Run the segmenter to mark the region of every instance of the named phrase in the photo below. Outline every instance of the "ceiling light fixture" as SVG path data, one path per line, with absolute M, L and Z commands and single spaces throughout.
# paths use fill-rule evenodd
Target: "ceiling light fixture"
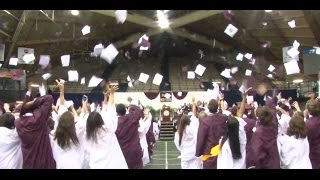
M 71 10 L 71 14 L 75 16 L 79 15 L 79 11 L 77 10 Z
M 265 10 L 265 12 L 270 13 L 273 11 L 271 10 Z
M 293 80 L 293 83 L 302 83 L 303 81 L 303 79 L 297 79 Z
M 165 29 L 169 27 L 169 23 L 170 24 L 166 14 L 162 11 L 161 10 L 157 10 L 157 15 L 158 21 L 157 21 L 160 28 Z

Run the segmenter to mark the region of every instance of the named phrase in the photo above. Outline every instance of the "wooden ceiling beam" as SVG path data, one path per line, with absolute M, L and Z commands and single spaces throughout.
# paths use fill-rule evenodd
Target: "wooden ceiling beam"
M 196 22 L 209 17 L 223 12 L 223 10 L 211 10 L 207 11 L 203 10 L 199 10 L 185 15 L 181 17 L 171 20 L 170 28 L 166 31 L 173 34 L 183 37 L 196 42 L 201 43 L 212 46 L 213 41 L 207 40 L 207 38 L 202 35 L 197 34 L 184 31 L 178 28 L 188 24 Z M 160 29 L 155 21 L 149 18 L 140 15 L 128 13 L 126 21 L 134 23 L 148 27 L 152 28 L 145 33 L 134 33 L 124 40 L 120 40 L 114 43 L 118 49 L 138 40 L 143 34 L 150 36 L 156 35 L 164 32 L 164 30 Z M 98 13 L 103 15 L 115 17 L 115 10 L 92 10 L 92 12 Z M 229 47 L 220 42 L 216 41 L 217 47 Z M 195 34 L 198 38 L 192 38 Z
M 156 22 L 153 19 L 142 16 L 141 15 L 128 13 L 126 21 L 140 25 L 145 26 L 151 28 L 157 28 L 158 26 Z M 90 10 L 90 11 L 107 16 L 115 17 L 115 10 Z
M 8 37 L 9 38 L 11 38 L 11 35 L 10 35 L 6 32 L 0 29 L 0 33 Z
M 320 27 L 314 16 L 315 15 L 313 15 L 311 10 L 304 10 L 303 12 L 305 19 L 309 25 L 311 29 L 318 44 L 319 47 L 320 44 L 320 29 L 319 29 Z
M 279 34 L 280 38 L 287 44 L 290 45 L 290 41 L 289 43 L 288 39 L 285 38 L 284 34 L 275 21 L 270 14 L 268 14 L 265 16 L 270 23 L 271 21 L 271 23 L 274 27 L 275 31 Z M 261 13 L 266 13 L 264 12 L 263 12 Z
M 31 11 L 27 10 L 24 10 L 21 16 L 18 24 L 15 30 L 15 32 L 13 36 L 12 41 L 7 54 L 6 57 L 4 64 L 6 66 L 8 66 L 10 57 L 11 57 L 13 51 L 16 46 L 16 43 L 18 39 L 22 29 L 25 23 L 26 17 L 29 13 Z

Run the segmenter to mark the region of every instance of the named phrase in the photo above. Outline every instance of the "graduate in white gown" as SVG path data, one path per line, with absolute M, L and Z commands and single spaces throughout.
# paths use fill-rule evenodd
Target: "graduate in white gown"
M 227 125 L 227 129 L 225 134 L 222 139 L 221 146 L 221 151 L 218 156 L 217 163 L 217 169 L 246 169 L 246 146 L 247 142 L 246 133 L 244 129 L 245 125 L 247 124 L 242 118 L 245 111 L 247 93 L 253 88 L 250 87 L 244 92 L 242 101 L 239 108 L 235 106 L 231 108 L 230 116 L 228 118 Z M 223 101 L 221 104 L 222 111 L 225 107 Z
M 223 138 L 221 144 L 221 151 L 219 155 L 218 154 L 217 165 L 217 169 L 245 169 L 246 167 L 245 159 L 246 155 L 246 135 L 244 131 L 245 121 L 242 119 L 238 119 L 235 117 L 229 116 L 229 118 L 227 122 L 227 132 L 225 136 Z
M 127 164 L 117 138 L 115 134 L 116 128 L 117 130 L 118 118 L 116 112 L 114 101 L 114 92 L 119 88 L 116 86 L 112 86 L 109 88 L 107 84 L 107 89 L 104 93 L 104 103 L 102 111 L 100 113 L 96 112 L 91 112 L 88 117 L 86 126 L 85 141 L 84 145 L 85 151 L 85 168 L 96 169 L 128 169 Z M 109 102 L 107 100 L 109 94 Z
M 311 160 L 310 162 L 309 153 L 309 143 L 307 137 L 307 129 L 304 120 L 302 112 L 301 114 L 295 114 L 291 119 L 289 123 L 289 127 L 287 131 L 287 134 L 283 136 L 279 136 L 278 139 L 280 146 L 279 148 L 280 150 L 281 169 L 312 169 Z
M 14 125 L 15 117 L 10 113 L 4 113 L 0 118 L 0 169 L 22 169 L 23 159 L 22 155 L 20 138 L 19 138 L 18 134 Z
M 56 169 L 83 169 L 83 161 L 84 153 L 82 141 L 79 139 L 83 137 L 85 127 L 80 128 L 76 128 L 75 121 L 74 122 L 75 116 L 69 111 L 67 111 L 60 117 L 58 126 L 55 132 L 55 136 L 53 146 L 53 155 L 56 162 Z
M 143 150 L 143 155 L 142 159 L 143 163 L 143 166 L 147 165 L 150 161 L 148 149 L 148 145 L 146 137 L 146 135 L 152 123 L 152 116 L 149 109 L 145 109 L 144 114 L 144 118 L 139 121 L 139 126 L 138 130 L 140 139 L 140 143 L 141 147 Z
M 282 136 L 286 134 L 287 134 L 287 130 L 289 126 L 289 124 L 291 117 L 289 115 L 289 107 L 285 105 L 281 105 L 281 107 L 277 107 L 277 110 L 281 112 L 281 116 L 279 116 L 278 125 L 278 136 Z
M 152 126 L 153 124 L 153 132 L 155 136 L 156 141 L 160 140 L 159 139 L 160 131 L 159 124 L 157 122 L 153 122 Z
M 200 158 L 195 156 L 197 140 L 197 134 L 198 128 L 193 124 L 197 124 L 193 122 L 191 122 L 195 120 L 199 121 L 198 120 L 197 118 L 192 118 L 192 120 L 186 115 L 183 115 L 180 120 L 178 130 L 175 134 L 174 142 L 177 148 L 181 153 L 181 168 L 184 169 L 202 169 L 202 162 Z
M 192 112 L 188 113 L 192 116 L 183 115 L 180 120 L 179 126 L 177 132 L 175 133 L 174 142 L 177 148 L 181 153 L 181 168 L 184 169 L 202 169 L 202 162 L 200 158 L 195 156 L 197 140 L 197 137 L 199 125 L 199 119 L 195 116 L 197 116 L 197 111 L 195 102 L 195 98 L 193 95 L 192 100 Z M 200 118 L 205 118 L 206 114 L 203 112 Z

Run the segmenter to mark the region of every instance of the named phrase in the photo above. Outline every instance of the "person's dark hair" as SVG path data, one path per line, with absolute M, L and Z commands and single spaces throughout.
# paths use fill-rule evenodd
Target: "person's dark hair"
M 33 112 L 33 110 L 37 108 L 35 104 L 33 103 L 30 105 L 27 104 L 32 102 L 30 101 L 24 101 L 21 107 L 20 116 L 21 117 L 27 113 L 29 112 Z
M 307 108 L 310 115 L 315 116 L 319 116 L 320 114 L 320 105 L 319 101 L 315 100 L 309 100 L 307 103 Z
M 201 122 L 208 116 L 206 112 L 202 111 L 201 111 L 198 116 L 199 122 Z
M 53 93 L 51 89 L 48 89 L 47 93 L 48 95 L 52 95 Z
M 255 107 L 250 107 L 250 108 L 245 110 L 245 112 L 246 116 L 250 119 L 254 119 L 255 117 Z
M 76 134 L 75 123 L 73 114 L 69 111 L 64 112 L 59 119 L 59 122 L 55 133 L 55 137 L 54 140 L 57 140 L 57 144 L 63 149 L 66 149 L 71 147 L 71 141 L 75 146 L 79 145 L 79 141 Z
M 293 136 L 298 139 L 299 138 L 305 138 L 307 135 L 307 129 L 304 120 L 303 116 L 297 115 L 296 115 L 292 117 L 289 123 L 289 127 L 287 131 L 287 135 L 289 136 Z
M 178 126 L 179 141 L 179 145 L 181 145 L 181 142 L 183 137 L 183 133 L 185 130 L 186 126 L 190 124 L 190 119 L 187 115 L 183 115 L 180 120 L 179 127 Z
M 13 112 L 15 108 L 15 104 L 13 103 L 9 103 L 9 108 L 10 112 Z
M 88 117 L 86 127 L 86 136 L 88 140 L 92 140 L 91 139 L 95 142 L 97 142 L 97 135 L 98 131 L 104 124 L 104 122 L 101 116 L 98 112 L 91 112 Z
M 124 104 L 118 104 L 116 107 L 116 109 L 117 115 L 124 116 L 126 113 L 126 108 Z
M 238 106 L 233 106 L 230 111 L 232 115 L 232 116 L 236 117 L 237 115 L 238 110 Z
M 208 107 L 210 113 L 216 113 L 218 109 L 218 103 L 215 99 L 211 99 L 209 102 Z
M 235 117 L 229 116 L 227 123 L 227 128 L 224 136 L 223 137 L 221 144 L 221 149 L 223 145 L 229 138 L 229 143 L 232 154 L 233 159 L 239 159 L 242 157 L 240 148 L 239 131 L 239 122 Z
M 54 129 L 55 123 L 55 121 L 51 118 L 53 117 L 49 117 L 47 122 L 47 126 L 50 132 L 51 131 Z
M 295 112 L 294 112 L 293 116 L 301 116 L 299 117 L 304 118 L 304 116 L 303 112 L 297 111 Z
M 290 110 L 288 106 L 284 104 L 282 104 L 281 103 L 280 108 L 282 108 L 284 111 L 289 112 L 289 110 Z
M 265 107 L 261 107 L 257 109 L 257 116 L 259 119 L 261 125 L 266 126 L 272 123 L 273 117 L 271 112 L 268 107 L 264 106 Z
M 15 117 L 10 113 L 4 113 L 0 118 L 0 127 L 5 127 L 9 129 L 14 129 L 15 127 L 14 120 L 15 122 Z

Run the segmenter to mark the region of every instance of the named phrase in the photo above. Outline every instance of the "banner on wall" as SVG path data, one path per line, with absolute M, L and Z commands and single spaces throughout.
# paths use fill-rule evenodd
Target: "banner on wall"
M 0 61 L 4 61 L 5 45 L 4 44 L 0 44 Z
M 283 56 L 283 63 L 286 63 L 292 61 L 290 60 L 294 60 L 299 61 L 299 55 L 297 55 L 297 56 L 293 58 L 289 55 L 288 54 L 287 52 L 292 48 L 294 47 L 292 46 L 287 46 L 289 47 L 284 47 L 282 48 Z
M 160 92 L 160 102 L 172 102 L 172 92 L 170 91 L 166 91 L 164 92 Z
M 35 49 L 31 48 L 18 47 L 18 64 L 26 64 L 25 60 L 24 62 L 23 60 L 23 56 L 26 54 L 34 54 L 34 50 Z M 28 64 L 34 64 L 34 61 L 32 61 Z

